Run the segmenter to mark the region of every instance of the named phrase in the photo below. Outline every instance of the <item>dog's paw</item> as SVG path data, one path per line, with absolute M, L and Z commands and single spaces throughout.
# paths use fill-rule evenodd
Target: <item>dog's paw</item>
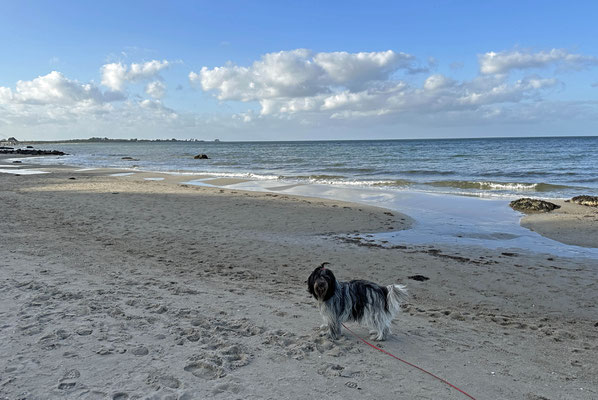
M 332 334 L 326 329 L 327 330 L 323 330 L 317 335 L 321 337 L 326 337 L 330 339 L 332 339 Z
M 372 340 L 377 341 L 385 341 L 386 339 L 386 335 L 383 334 L 376 331 L 371 331 L 370 334 L 369 338 Z

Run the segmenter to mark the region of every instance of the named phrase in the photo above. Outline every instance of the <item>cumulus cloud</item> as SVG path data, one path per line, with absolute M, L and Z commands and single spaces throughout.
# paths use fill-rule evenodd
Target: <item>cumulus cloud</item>
M 446 76 L 439 74 L 429 76 L 425 81 L 423 85 L 425 90 L 436 90 L 440 89 L 454 85 L 454 81 Z
M 215 91 L 219 100 L 259 101 L 266 99 L 289 98 L 312 96 L 331 91 L 331 87 L 339 86 L 356 89 L 365 87 L 369 82 L 387 79 L 391 74 L 401 69 L 408 71 L 415 69 L 415 58 L 410 55 L 393 51 L 352 53 L 342 52 L 320 53 L 314 54 L 307 48 L 266 54 L 249 67 L 230 65 L 210 69 L 204 66 L 199 73 L 191 72 L 189 78 L 192 84 L 199 84 L 204 91 Z
M 61 73 L 57 71 L 53 71 L 46 75 L 38 77 L 30 81 L 18 80 L 14 92 L 10 88 L 0 87 L 0 102 L 9 103 L 34 104 L 41 105 L 49 104 L 62 105 L 71 105 L 85 102 L 99 104 L 123 99 L 122 95 L 112 92 L 103 92 L 95 86 L 91 84 L 82 84 L 75 80 L 71 80 L 67 78 Z
M 129 66 L 118 63 L 114 63 L 106 64 L 101 67 L 101 84 L 115 91 L 122 91 L 127 82 L 138 82 L 152 79 L 159 76 L 159 72 L 169 67 L 171 63 L 166 60 L 161 61 L 153 60 L 140 64 L 134 63 Z
M 56 71 L 30 80 L 18 81 L 14 87 L 0 87 L 0 124 L 14 127 L 32 127 L 30 132 L 37 132 L 40 125 L 61 131 L 60 127 L 70 127 L 73 132 L 88 132 L 98 129 L 118 135 L 125 131 L 134 136 L 139 132 L 160 136 L 163 132 L 186 128 L 195 135 L 198 125 L 210 132 L 220 132 L 224 136 L 232 129 L 242 132 L 253 132 L 270 139 L 267 132 L 308 128 L 321 131 L 376 127 L 396 123 L 412 126 L 461 126 L 491 121 L 506 122 L 512 121 L 528 123 L 547 120 L 560 115 L 562 119 L 598 116 L 596 103 L 555 102 L 551 94 L 558 90 L 566 90 L 564 83 L 549 75 L 543 76 L 531 74 L 529 69 L 547 67 L 554 68 L 535 72 L 554 73 L 554 69 L 585 68 L 595 64 L 596 58 L 557 50 L 536 52 L 512 51 L 485 54 L 478 57 L 480 73 L 467 79 L 456 79 L 442 73 L 430 72 L 423 65 L 436 72 L 435 60 L 420 61 L 414 56 L 396 51 L 364 52 L 357 53 L 337 52 L 316 53 L 304 48 L 265 54 L 246 66 L 230 64 L 192 71 L 187 75 L 193 86 L 212 93 L 221 101 L 238 101 L 252 103 L 245 112 L 202 115 L 198 113 L 178 113 L 161 102 L 166 92 L 166 85 L 160 74 L 172 62 L 155 60 L 136 64 L 109 63 L 101 67 L 101 85 L 73 80 Z M 129 83 L 143 84 L 144 92 L 131 97 L 126 93 Z M 177 96 L 180 85 L 169 94 Z
M 148 95 L 156 99 L 159 99 L 163 97 L 165 93 L 166 89 L 166 88 L 165 84 L 160 81 L 155 81 L 148 83 L 145 90 Z
M 516 69 L 542 68 L 556 65 L 564 68 L 581 69 L 594 65 L 598 65 L 598 58 L 594 57 L 577 54 L 572 54 L 563 49 L 553 49 L 549 51 L 542 51 L 534 53 L 529 52 L 517 51 L 489 52 L 478 56 L 481 74 L 504 74 Z
M 415 57 L 404 53 L 397 53 L 391 50 L 381 52 L 368 52 L 352 53 L 342 52 L 320 53 L 316 54 L 313 58 L 315 64 L 321 67 L 325 72 L 326 78 L 337 84 L 350 87 L 361 86 L 368 82 L 374 81 L 385 80 L 394 72 L 400 68 L 410 71 L 415 70 L 414 63 Z
M 179 116 L 173 110 L 169 109 L 156 100 L 126 101 L 126 97 L 121 91 L 103 91 L 92 83 L 82 83 L 68 78 L 58 71 L 53 71 L 46 75 L 27 81 L 21 80 L 16 83 L 14 89 L 7 87 L 0 87 L 0 124 L 5 124 L 13 126 L 32 126 L 47 125 L 60 126 L 78 124 L 86 120 L 89 124 L 94 125 L 102 121 L 109 121 L 115 125 L 128 123 L 134 121 L 145 124 L 150 124 L 150 122 L 174 120 Z M 155 96 L 163 94 L 164 85 L 160 81 L 155 85 L 150 85 L 148 92 Z
M 546 90 L 560 85 L 557 79 L 528 76 L 516 81 L 511 81 L 506 74 L 485 74 L 468 81 L 457 81 L 442 74 L 430 74 L 420 86 L 406 79 L 410 72 L 417 69 L 417 60 L 411 55 L 391 51 L 360 53 L 336 52 L 315 54 L 305 48 L 266 54 L 249 66 L 227 65 L 210 69 L 204 66 L 199 73 L 191 72 L 189 78 L 192 84 L 198 85 L 205 91 L 213 91 L 219 100 L 231 100 L 260 103 L 260 116 L 322 115 L 331 118 L 366 118 L 371 116 L 460 112 L 467 110 L 479 110 L 507 103 L 516 103 L 539 98 Z M 401 79 L 397 71 L 403 71 L 408 74 Z M 506 67 L 502 70 L 496 66 L 495 71 L 509 71 Z M 581 58 L 569 58 L 570 62 Z

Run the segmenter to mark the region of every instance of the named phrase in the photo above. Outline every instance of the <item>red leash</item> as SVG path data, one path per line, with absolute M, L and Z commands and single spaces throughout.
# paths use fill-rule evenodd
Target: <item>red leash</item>
M 353 335 L 369 346 L 398 360 L 429 375 L 433 377 L 451 387 L 455 389 L 473 400 L 477 400 L 474 397 L 445 380 L 422 368 L 409 362 L 402 359 L 382 349 L 368 342 L 353 332 L 353 331 L 343 324 L 341 325 Z

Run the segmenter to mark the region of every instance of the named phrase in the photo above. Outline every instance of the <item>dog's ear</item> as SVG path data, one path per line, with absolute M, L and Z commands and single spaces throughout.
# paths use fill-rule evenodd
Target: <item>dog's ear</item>
M 319 268 L 325 268 L 326 265 L 330 265 L 330 263 L 328 262 L 323 262 L 320 266 Z

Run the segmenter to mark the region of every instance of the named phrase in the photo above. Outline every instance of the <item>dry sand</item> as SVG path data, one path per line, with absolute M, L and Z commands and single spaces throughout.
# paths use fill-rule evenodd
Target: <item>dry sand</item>
M 179 185 L 177 177 L 153 182 L 137 176 L 112 177 L 102 170 L 78 172 L 68 168 L 42 168 L 51 174 L 19 176 L 0 174 L 0 398 L 13 399 L 466 399 L 465 395 L 365 345 L 347 333 L 335 343 L 320 335 L 317 329 L 321 322 L 314 300 L 306 292 L 305 279 L 315 266 L 326 260 L 341 280 L 363 278 L 386 284 L 401 282 L 408 286 L 413 298 L 393 324 L 394 335 L 382 345 L 384 349 L 447 379 L 478 399 L 598 399 L 598 315 L 598 260 L 570 259 L 523 252 L 503 252 L 478 248 L 446 248 L 434 245 L 387 249 L 344 242 L 336 234 L 408 228 L 412 222 L 407 216 L 361 205 L 275 194 Z M 420 282 L 408 278 L 418 274 L 430 278 Z M 368 331 L 351 323 L 356 332 L 364 336 Z

